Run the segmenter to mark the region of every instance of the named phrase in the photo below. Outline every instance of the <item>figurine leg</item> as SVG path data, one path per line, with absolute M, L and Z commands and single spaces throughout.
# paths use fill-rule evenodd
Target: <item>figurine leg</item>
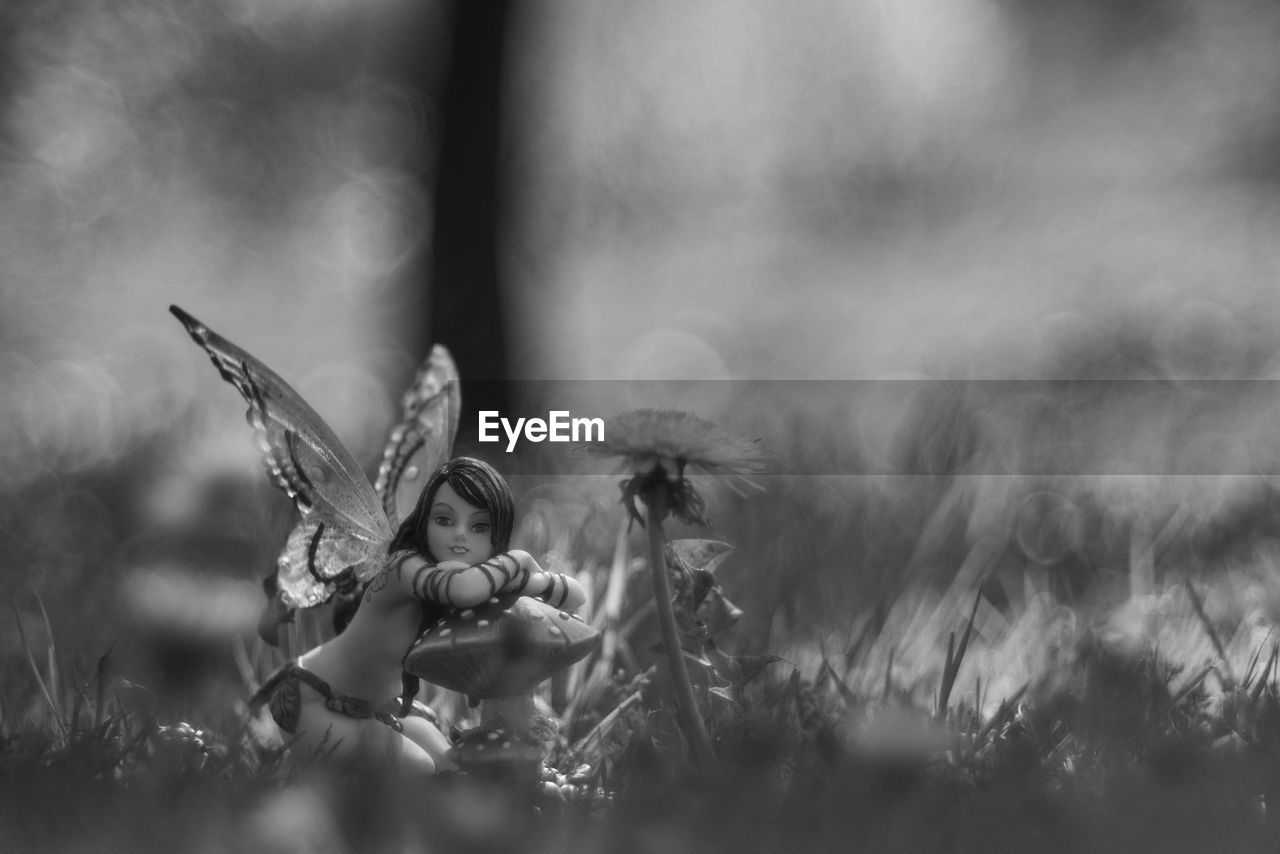
M 409 716 L 401 720 L 405 737 L 426 751 L 434 762 L 437 770 L 452 770 L 455 766 L 448 754 L 452 746 L 445 735 L 433 724 L 424 718 Z
M 303 702 L 299 719 L 299 726 L 290 749 L 299 761 L 305 763 L 317 761 L 338 766 L 366 762 L 390 761 L 398 765 L 403 772 L 412 775 L 429 775 L 435 772 L 436 763 L 429 752 L 413 740 L 374 718 L 352 718 L 333 712 L 319 702 Z

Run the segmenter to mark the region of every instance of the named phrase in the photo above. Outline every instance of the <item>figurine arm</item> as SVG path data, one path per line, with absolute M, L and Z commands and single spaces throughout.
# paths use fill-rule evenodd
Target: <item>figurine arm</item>
M 474 607 L 501 593 L 522 592 L 529 583 L 534 572 L 538 570 L 537 564 L 523 551 L 495 556 L 479 564 L 468 566 L 454 560 L 431 565 L 418 555 L 409 555 L 398 562 L 397 574 L 402 584 L 407 586 L 409 594 L 415 598 L 458 608 Z
M 543 571 L 535 574 L 523 592 L 527 595 L 535 597 L 560 610 L 574 611 L 586 602 L 586 592 L 577 580 L 564 574 Z
M 518 567 L 512 574 L 512 580 L 501 591 L 507 593 L 518 593 L 540 599 L 558 609 L 575 610 L 586 601 L 586 593 L 575 579 L 564 574 L 545 571 L 527 551 L 513 550 L 504 554 L 496 556 L 486 563 L 505 561 Z
M 575 579 L 564 574 L 544 571 L 529 553 L 521 550 L 512 550 L 504 554 L 498 555 L 485 562 L 490 565 L 500 562 L 510 570 L 511 579 L 501 590 L 505 593 L 517 593 L 538 598 L 559 609 L 575 610 L 586 601 L 585 591 Z

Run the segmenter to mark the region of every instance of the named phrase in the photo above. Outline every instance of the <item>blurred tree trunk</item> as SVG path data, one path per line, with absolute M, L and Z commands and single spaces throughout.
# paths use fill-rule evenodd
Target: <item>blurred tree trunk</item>
M 463 381 L 462 438 L 472 435 L 478 409 L 505 410 L 509 402 L 506 387 L 507 376 L 506 316 L 497 258 L 502 189 L 498 173 L 502 71 L 510 6 L 507 0 L 454 3 L 450 28 L 450 62 L 443 79 L 443 88 L 423 93 L 425 101 L 437 100 L 440 123 L 440 149 L 433 174 L 435 181 L 434 229 L 428 287 L 428 340 L 445 344 L 455 356 Z M 433 72 L 421 85 L 436 87 L 438 78 Z

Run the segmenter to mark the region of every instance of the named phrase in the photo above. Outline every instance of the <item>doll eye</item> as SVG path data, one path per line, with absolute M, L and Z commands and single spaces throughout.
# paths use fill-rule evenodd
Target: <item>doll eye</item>
M 438 515 L 432 518 L 436 524 L 443 526 L 448 526 L 452 525 L 452 518 L 446 515 Z
M 487 533 L 491 528 L 491 523 L 487 522 L 478 522 L 472 525 L 472 530 L 477 533 Z

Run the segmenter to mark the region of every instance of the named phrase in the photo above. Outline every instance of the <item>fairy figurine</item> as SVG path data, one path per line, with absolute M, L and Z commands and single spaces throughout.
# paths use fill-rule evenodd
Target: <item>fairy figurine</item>
M 297 757 L 344 764 L 360 760 L 393 759 L 409 772 L 425 773 L 452 766 L 449 741 L 429 718 L 408 714 L 417 677 L 404 675 L 403 662 L 425 627 L 436 627 L 483 604 L 535 596 L 547 607 L 575 609 L 586 599 L 580 584 L 566 575 L 545 572 L 527 552 L 509 549 L 515 505 L 507 481 L 487 463 L 467 456 L 445 461 L 456 431 L 459 396 L 457 372 L 445 348 L 435 346 L 404 397 L 401 420 L 392 432 L 372 487 L 347 449 L 311 407 L 272 370 L 174 305 L 170 309 L 249 404 L 248 417 L 258 436 L 272 480 L 292 498 L 300 517 L 278 561 L 275 589 L 277 617 L 343 596 L 357 606 L 341 632 L 278 669 L 255 694 L 255 702 L 265 702 Z M 400 506 L 413 507 L 397 525 Z

